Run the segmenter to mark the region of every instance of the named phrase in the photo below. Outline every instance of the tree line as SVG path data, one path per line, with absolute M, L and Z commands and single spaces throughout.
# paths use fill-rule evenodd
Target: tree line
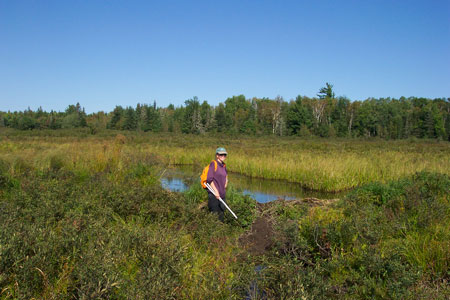
M 89 114 L 79 104 L 69 105 L 64 112 L 44 111 L 40 107 L 35 111 L 28 109 L 22 112 L 0 112 L 0 126 L 15 128 L 22 130 L 89 127 L 92 133 L 105 129 L 196 134 L 217 133 L 253 135 L 271 135 L 284 136 L 288 135 L 330 137 L 378 137 L 388 139 L 402 139 L 411 137 L 450 140 L 450 98 L 441 98 L 433 99 L 414 97 L 394 99 L 390 98 L 371 98 L 361 101 L 352 101 L 345 97 L 335 97 L 332 84 L 328 83 L 318 91 L 317 97 L 297 96 L 294 100 L 286 101 L 279 96 L 274 99 L 264 98 L 247 98 L 243 95 L 229 97 L 223 103 L 213 106 L 194 97 L 185 101 L 184 105 L 177 107 L 171 104 L 166 107 L 157 107 L 156 102 L 152 104 L 138 104 L 134 107 L 116 106 L 112 112 L 100 112 Z

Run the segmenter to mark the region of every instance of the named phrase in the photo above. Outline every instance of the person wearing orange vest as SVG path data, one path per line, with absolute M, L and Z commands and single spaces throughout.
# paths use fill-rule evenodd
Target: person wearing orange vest
M 209 167 L 206 182 L 209 183 L 214 191 L 214 194 L 208 190 L 208 207 L 211 212 L 219 214 L 218 215 L 219 220 L 223 222 L 224 218 L 224 213 L 225 207 L 219 200 L 220 197 L 224 201 L 226 201 L 226 190 L 228 182 L 227 170 L 226 168 L 225 161 L 227 157 L 227 152 L 224 147 L 220 147 L 216 149 L 215 161 L 212 161 Z

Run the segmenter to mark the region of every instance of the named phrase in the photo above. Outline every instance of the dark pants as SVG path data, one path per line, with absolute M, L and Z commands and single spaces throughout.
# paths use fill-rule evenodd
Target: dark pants
M 212 193 L 208 193 L 208 207 L 210 211 L 210 212 L 217 213 L 218 215 L 219 220 L 222 222 L 224 221 L 224 213 L 225 207 Z M 221 197 L 223 198 L 221 199 L 225 201 L 225 197 Z

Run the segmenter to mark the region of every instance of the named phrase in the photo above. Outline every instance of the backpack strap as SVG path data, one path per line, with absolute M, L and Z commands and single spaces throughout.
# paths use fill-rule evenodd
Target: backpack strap
M 217 171 L 218 164 L 216 160 L 213 160 L 215 167 L 214 171 Z M 227 164 L 223 163 L 223 167 L 226 167 L 226 165 Z

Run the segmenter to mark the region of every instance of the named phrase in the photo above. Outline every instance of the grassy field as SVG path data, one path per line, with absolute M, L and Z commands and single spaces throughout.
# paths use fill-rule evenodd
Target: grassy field
M 271 179 L 279 179 L 299 183 L 309 189 L 329 191 L 338 191 L 350 189 L 374 181 L 385 182 L 422 171 L 429 171 L 450 174 L 450 144 L 446 142 L 441 143 L 432 142 L 386 141 L 381 140 L 371 141 L 336 140 L 304 140 L 293 138 L 277 139 L 257 138 L 228 139 L 191 137 L 187 139 L 160 137 L 145 146 L 145 150 L 163 157 L 172 164 L 195 163 L 204 163 L 210 160 L 216 146 L 224 145 L 229 152 L 228 166 L 229 170 L 250 176 Z
M 219 146 L 225 146 L 230 154 L 227 162 L 228 170 L 253 177 L 283 180 L 298 183 L 309 189 L 335 192 L 349 189 L 375 181 L 384 183 L 422 171 L 450 174 L 450 143 L 433 141 L 335 140 L 307 140 L 296 138 L 222 138 L 195 136 L 139 134 L 130 134 L 126 137 L 122 136 L 123 145 L 120 150 L 124 152 L 153 154 L 158 160 L 166 164 L 189 164 L 206 165 L 214 156 L 214 150 Z M 71 160 L 84 164 L 95 162 L 97 169 L 104 167 L 106 156 L 111 150 L 110 142 L 114 139 L 114 133 L 107 133 L 111 136 L 96 137 L 88 136 L 82 138 L 70 137 L 70 133 L 56 139 L 45 137 L 40 138 L 29 134 L 15 133 L 19 135 L 10 134 L 11 142 L 4 141 L 2 148 L 23 149 L 20 155 L 36 157 L 32 151 L 37 151 L 42 155 L 60 151 L 66 154 L 68 149 L 75 148 L 85 153 L 81 156 L 74 154 Z M 40 162 L 44 161 L 38 154 L 35 159 Z
M 444 299 L 450 297 L 450 207 L 449 144 L 430 141 L 375 141 L 227 138 L 221 141 L 212 137 L 105 133 L 94 136 L 82 131 L 19 132 L 7 130 L 0 133 L 0 299 L 262 299 Z M 200 205 L 206 201 L 206 193 L 196 184 L 184 193 L 171 193 L 160 188 L 159 178 L 168 163 L 206 164 L 211 158 L 211 152 L 219 145 L 225 146 L 230 154 L 228 165 L 231 170 L 267 178 L 289 179 L 317 189 L 338 190 L 359 186 L 341 200 L 320 202 L 281 201 L 259 206 L 250 198 L 239 193 L 232 185 L 226 194 L 229 204 L 239 217 L 237 222 L 227 214 L 224 225 Z M 264 236 L 264 247 L 255 252 L 250 242 Z

